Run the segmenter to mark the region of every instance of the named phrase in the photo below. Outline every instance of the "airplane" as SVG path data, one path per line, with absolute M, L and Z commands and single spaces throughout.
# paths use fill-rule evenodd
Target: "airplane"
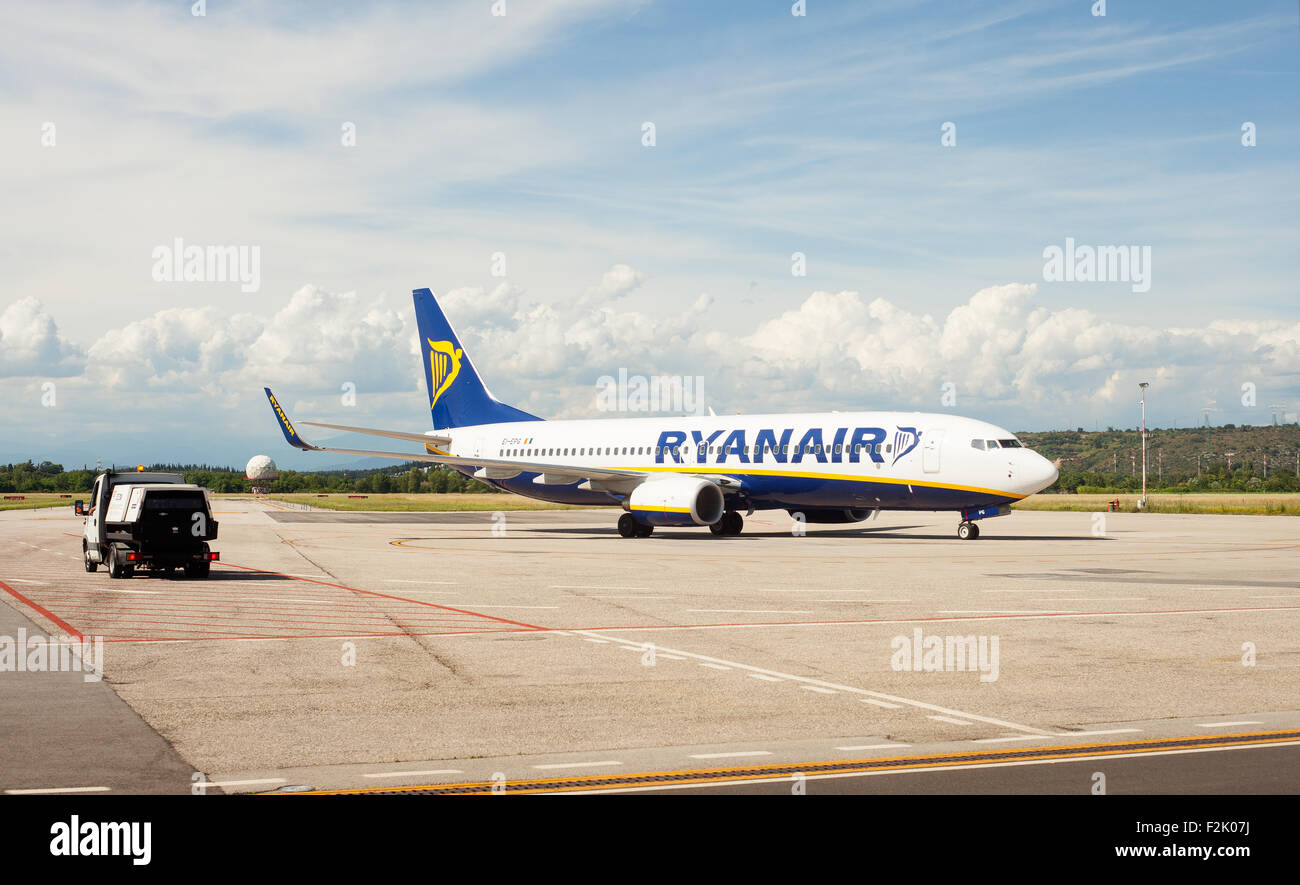
M 913 412 L 835 412 L 730 416 L 679 416 L 549 421 L 503 403 L 487 389 L 432 292 L 426 288 L 412 291 L 433 431 L 407 432 L 308 421 L 309 426 L 420 443 L 424 451 L 413 453 L 324 447 L 304 441 L 270 388 L 263 388 L 288 444 L 302 450 L 403 459 L 441 464 L 504 491 L 554 503 L 622 507 L 617 529 L 624 538 L 649 537 L 656 527 L 707 526 L 715 536 L 740 535 L 745 517 L 759 510 L 783 509 L 805 523 L 855 523 L 889 511 L 953 511 L 961 516 L 956 535 L 965 541 L 979 538 L 979 521 L 1009 514 L 1011 504 L 1050 486 L 1058 477 L 1057 465 L 1027 448 L 1009 431 L 986 422 L 951 415 Z

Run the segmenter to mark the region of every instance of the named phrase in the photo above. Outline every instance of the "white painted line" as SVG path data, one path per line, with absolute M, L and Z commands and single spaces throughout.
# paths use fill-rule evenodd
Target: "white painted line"
M 1013 736 L 994 738 L 977 739 L 972 741 L 974 743 L 996 743 L 1035 740 L 1051 739 L 1054 735 L 1021 735 L 1017 736 Z
M 20 789 L 7 789 L 3 791 L 7 794 L 15 795 L 36 794 L 86 793 L 91 792 L 102 792 L 109 791 L 110 788 L 102 786 L 93 786 L 89 787 L 40 788 Z
M 91 588 L 91 592 L 106 592 L 126 594 L 160 595 L 161 591 L 132 590 L 126 589 L 102 587 Z
M 1013 731 L 1037 734 L 1050 734 L 1044 729 L 943 707 L 916 700 L 837 683 L 772 670 L 674 648 L 660 647 L 659 650 L 681 655 L 699 662 L 708 662 L 726 665 L 745 671 L 752 677 L 774 682 L 788 679 L 799 683 L 815 685 L 861 696 L 865 695 L 877 699 L 939 713 L 946 713 L 966 717 L 966 720 L 954 720 L 963 724 L 970 724 L 969 719 Z M 575 635 L 603 635 L 589 631 L 571 631 Z
M 758 750 L 754 751 L 727 752 L 721 753 L 697 754 L 691 754 L 689 758 L 698 759 L 714 759 L 765 756 L 772 755 L 770 751 L 763 751 Z
M 730 671 L 734 668 L 727 666 L 705 662 L 700 664 L 701 666 L 722 671 Z
M 811 685 L 801 685 L 800 688 L 806 690 L 823 694 L 838 694 L 834 690 Z
M 686 612 L 697 613 L 771 613 L 776 614 L 815 613 L 811 610 L 745 610 L 723 609 L 687 609 Z
M 847 751 L 857 751 L 885 749 L 910 748 L 912 744 L 900 743 L 886 743 L 884 744 L 856 745 L 835 747 L 836 750 Z
M 1072 732 L 1061 732 L 1054 736 L 1066 737 L 1081 736 L 1095 736 L 1128 733 L 1139 733 L 1143 729 L 1133 728 L 1121 728 L 1119 729 L 1095 730 Z
M 590 637 L 583 637 L 585 641 L 594 643 L 607 644 L 611 641 L 607 640 L 598 639 Z
M 939 610 L 937 614 L 1044 614 L 1051 613 L 1076 614 L 1081 612 L 1073 610 L 1067 610 L 1063 611 L 1057 610 L 1046 611 L 1040 609 L 1036 610 Z
M 535 769 L 544 770 L 567 769 L 572 768 L 602 766 L 615 766 L 622 765 L 621 761 L 613 760 L 606 760 L 604 761 L 580 762 L 541 764 L 532 766 Z
M 680 656 L 672 654 L 662 653 L 657 652 L 655 657 L 671 660 L 684 660 L 684 658 Z
M 873 699 L 861 698 L 861 702 L 888 709 L 898 709 L 902 706 L 898 704 L 889 703 Z
M 645 595 L 643 594 L 625 594 L 623 595 L 593 595 L 588 598 L 595 599 L 672 599 L 677 597 L 671 596 Z
M 257 779 L 226 781 L 209 781 L 204 784 L 205 787 L 230 787 L 241 786 L 264 785 L 283 783 L 287 781 L 283 778 L 270 778 L 266 779 Z
M 47 584 L 47 582 L 43 581 L 23 579 L 11 578 L 10 581 L 19 583 L 41 585 Z
M 971 721 L 950 717 L 938 715 L 929 715 L 927 718 L 937 721 L 961 725 L 969 725 L 973 724 Z
M 1225 722 L 1203 723 L 1197 723 L 1198 727 L 1211 728 L 1235 726 L 1258 725 L 1265 724 L 1261 721 L 1223 721 Z
M 426 776 L 456 774 L 462 774 L 464 771 L 452 769 L 443 769 L 439 770 L 405 771 L 372 773 L 362 775 L 367 778 L 421 777 Z
M 394 579 L 386 579 L 385 583 L 427 584 L 446 585 L 454 585 L 458 583 L 454 581 L 420 580 Z
M 550 589 L 568 589 L 591 590 L 649 590 L 649 587 L 636 586 L 582 585 L 550 585 Z
M 511 605 L 475 605 L 475 609 L 558 609 L 560 606 Z

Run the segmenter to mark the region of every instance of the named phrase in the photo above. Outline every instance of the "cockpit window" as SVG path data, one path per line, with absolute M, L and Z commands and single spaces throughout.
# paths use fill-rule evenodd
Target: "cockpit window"
M 986 443 L 989 450 L 995 449 L 999 447 L 997 440 L 987 440 Z
M 999 441 L 1002 448 L 1017 448 L 1022 447 L 1021 443 L 1013 438 L 1011 439 L 1004 439 Z
M 972 448 L 983 451 L 985 448 L 985 441 L 981 439 L 972 439 L 971 444 Z

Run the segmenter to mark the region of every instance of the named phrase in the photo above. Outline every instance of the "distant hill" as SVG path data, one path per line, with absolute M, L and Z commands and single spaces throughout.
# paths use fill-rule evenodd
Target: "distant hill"
M 1191 491 L 1223 490 L 1300 491 L 1296 460 L 1300 447 L 1300 424 L 1275 426 L 1223 426 L 1170 429 L 1148 429 L 1148 489 L 1181 487 Z M 1061 459 L 1061 476 L 1057 486 L 1075 491 L 1080 485 L 1137 490 L 1141 482 L 1141 435 L 1139 429 L 1108 429 L 1104 431 L 1049 431 L 1017 433 L 1023 443 L 1051 460 Z

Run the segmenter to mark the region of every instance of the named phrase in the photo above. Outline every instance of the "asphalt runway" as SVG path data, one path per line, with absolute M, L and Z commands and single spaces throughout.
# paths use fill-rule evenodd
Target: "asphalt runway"
M 302 512 L 242 500 L 218 503 L 221 561 L 204 583 L 145 577 L 119 582 L 81 569 L 79 519 L 65 510 L 0 512 L 0 628 L 103 638 L 103 682 L 83 683 L 65 673 L 0 673 L 0 790 L 190 791 L 195 773 L 214 791 L 395 790 L 474 784 L 484 791 L 702 789 L 786 789 L 801 772 L 810 791 L 1091 792 L 1095 772 L 1113 770 L 1111 792 L 1287 792 L 1300 734 L 1300 521 L 1287 517 L 1020 512 L 984 523 L 980 540 L 959 542 L 952 514 L 886 514 L 860 525 L 798 527 L 785 513 L 754 513 L 741 537 L 717 539 L 706 530 L 659 530 L 649 539 L 623 539 L 613 530 L 618 510 L 435 514 Z M 132 711 L 130 729 L 50 728 L 48 739 L 15 741 L 10 710 L 39 721 L 55 708 L 79 708 L 88 720 Z M 116 713 L 77 699 L 108 687 L 125 703 Z M 77 765 L 78 748 L 97 741 L 96 764 Z M 142 745 L 166 762 L 139 772 Z M 47 697 L 30 686 L 42 678 L 61 686 Z

